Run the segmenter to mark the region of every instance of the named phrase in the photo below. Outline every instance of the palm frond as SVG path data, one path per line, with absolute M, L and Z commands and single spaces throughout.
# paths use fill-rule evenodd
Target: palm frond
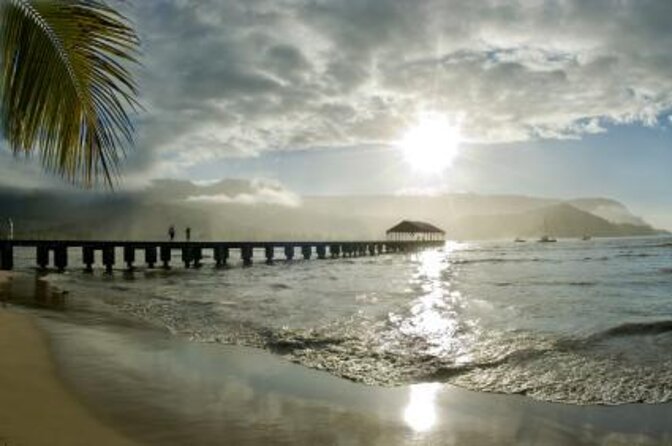
M 99 0 L 3 0 L 0 9 L 0 124 L 14 154 L 38 151 L 46 169 L 57 173 L 72 182 L 90 187 L 98 183 L 101 175 L 107 185 L 112 186 L 118 175 L 119 161 L 133 142 L 133 125 L 130 114 L 138 109 L 137 88 L 129 67 L 136 64 L 139 42 L 137 35 L 126 19 Z

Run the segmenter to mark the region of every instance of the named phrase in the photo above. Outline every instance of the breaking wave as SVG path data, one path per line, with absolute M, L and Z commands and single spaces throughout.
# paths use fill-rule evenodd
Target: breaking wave
M 523 331 L 487 332 L 467 323 L 459 323 L 451 327 L 444 327 L 432 335 L 415 331 L 407 315 L 393 315 L 382 320 L 343 321 L 319 328 L 301 329 L 283 327 L 271 328 L 250 323 L 213 318 L 206 307 L 192 306 L 189 318 L 174 318 L 174 312 L 159 304 L 150 309 L 136 305 L 125 307 L 127 311 L 154 321 L 160 319 L 171 332 L 196 341 L 243 345 L 266 349 L 304 366 L 328 372 L 346 379 L 370 385 L 394 386 L 412 383 L 441 381 L 474 390 L 525 395 L 549 401 L 579 404 L 620 404 L 637 402 L 658 403 L 672 400 L 672 358 L 665 354 L 672 345 L 672 320 L 621 324 L 582 338 L 554 338 Z M 662 359 L 647 361 L 639 357 L 628 358 L 628 353 L 642 341 L 609 344 L 624 337 L 650 337 L 667 336 L 648 356 Z
M 660 335 L 660 334 L 672 332 L 672 320 L 663 320 L 661 321 L 634 323 L 625 323 L 608 329 L 591 336 L 591 339 L 603 339 L 612 337 L 629 336 Z
M 558 263 L 561 261 L 557 260 L 547 259 L 535 257 L 533 258 L 509 258 L 495 257 L 493 258 L 462 259 L 453 260 L 453 263 L 457 265 L 484 264 L 482 263 L 529 263 L 527 262 L 534 263 L 540 262 L 553 263 Z

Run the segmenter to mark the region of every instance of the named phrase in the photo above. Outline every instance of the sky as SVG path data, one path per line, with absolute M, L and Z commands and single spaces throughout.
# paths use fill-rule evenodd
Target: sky
M 142 39 L 142 67 L 137 71 L 145 111 L 136 116 L 138 139 L 123 168 L 123 184 L 130 187 L 158 178 L 178 178 L 205 181 L 227 178 L 269 179 L 297 194 L 399 194 L 457 192 L 535 195 L 562 198 L 602 196 L 617 199 L 658 227 L 672 228 L 672 162 L 672 26 L 672 2 L 665 0 L 436 0 L 198 0 L 113 1 L 133 21 Z M 450 166 L 431 173 L 415 171 L 404 156 L 398 142 L 429 113 L 443 117 L 460 131 L 459 147 Z M 4 148 L 0 152 L 0 182 L 27 187 L 59 187 L 63 184 L 41 172 L 35 160 L 13 160 Z

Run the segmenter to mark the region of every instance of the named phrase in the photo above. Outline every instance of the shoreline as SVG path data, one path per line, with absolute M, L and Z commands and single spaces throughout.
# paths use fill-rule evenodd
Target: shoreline
M 134 438 L 148 445 L 221 445 L 223 439 L 237 445 L 341 444 L 364 445 L 484 445 L 545 444 L 575 446 L 600 444 L 649 446 L 672 443 L 672 430 L 669 426 L 672 404 L 636 404 L 616 406 L 581 406 L 537 401 L 525 396 L 476 392 L 441 383 L 428 383 L 387 388 L 360 384 L 290 362 L 276 354 L 248 347 L 195 342 L 134 327 L 81 325 L 64 320 L 50 319 L 40 322 L 53 341 L 57 363 L 66 383 L 102 415 L 114 421 Z
M 5 446 L 29 445 L 33 446 L 48 445 L 112 445 L 129 446 L 137 444 L 96 418 L 90 410 L 71 393 L 59 377 L 46 336 L 36 325 L 31 315 L 15 311 L 3 304 L 0 308 L 0 393 L 2 400 L 0 407 L 0 445 Z M 0 271 L 0 285 L 5 285 L 15 275 Z
M 672 444 L 672 430 L 669 426 L 672 403 L 655 405 L 581 406 L 537 401 L 525 396 L 476 392 L 436 382 L 395 387 L 366 386 L 293 363 L 277 354 L 248 347 L 196 342 L 133 324 L 107 320 L 68 317 L 65 313 L 50 310 L 22 311 L 19 305 L 13 309 L 0 308 L 0 396 L 10 395 L 9 403 L 0 407 L 0 446 L 39 445 L 214 445 L 226 444 L 249 445 L 329 444 L 404 445 L 429 444 L 445 445 L 546 444 L 575 446 L 596 444 L 645 445 Z M 24 276 L 20 276 L 7 292 L 20 294 L 28 291 L 19 286 Z

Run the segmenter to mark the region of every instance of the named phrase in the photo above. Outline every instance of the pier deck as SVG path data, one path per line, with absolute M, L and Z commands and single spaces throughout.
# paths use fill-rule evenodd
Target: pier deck
M 185 267 L 201 267 L 204 251 L 210 251 L 216 267 L 224 267 L 232 254 L 238 254 L 244 265 L 252 266 L 255 251 L 263 251 L 262 257 L 266 263 L 272 263 L 276 258 L 276 251 L 281 250 L 281 259 L 292 260 L 297 254 L 307 260 L 314 256 L 319 259 L 373 255 L 402 252 L 443 245 L 444 241 L 432 240 L 392 241 L 388 240 L 356 241 L 172 241 L 120 241 L 98 240 L 1 240 L 0 245 L 0 270 L 12 270 L 14 266 L 14 248 L 35 248 L 35 263 L 38 268 L 46 269 L 52 266 L 61 272 L 68 267 L 68 252 L 72 249 L 81 249 L 81 259 L 85 271 L 92 272 L 96 259 L 96 252 L 102 252 L 102 265 L 111 273 L 116 263 L 118 249 L 123 251 L 121 258 L 127 269 L 133 269 L 136 259 L 136 252 L 143 252 L 146 266 L 153 269 L 157 264 L 164 268 L 170 268 L 174 250 L 181 254 L 181 260 Z

